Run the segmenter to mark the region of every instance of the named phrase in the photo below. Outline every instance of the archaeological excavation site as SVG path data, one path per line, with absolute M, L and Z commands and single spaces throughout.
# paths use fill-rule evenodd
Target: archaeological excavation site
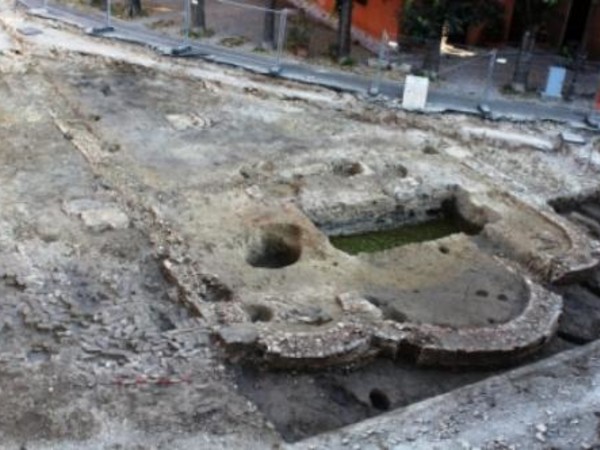
M 304 84 L 199 60 L 166 57 L 136 44 L 89 36 L 71 24 L 34 17 L 3 0 L 0 9 L 0 449 L 497 449 L 598 449 L 600 438 L 600 133 L 590 125 L 544 120 L 489 120 L 473 114 L 408 112 L 392 101 Z

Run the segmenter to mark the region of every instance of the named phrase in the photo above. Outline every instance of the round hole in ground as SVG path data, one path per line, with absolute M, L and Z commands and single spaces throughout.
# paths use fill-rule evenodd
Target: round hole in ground
M 364 172 L 364 167 L 360 162 L 354 161 L 343 160 L 338 162 L 333 165 L 333 173 L 338 176 L 351 177 L 360 174 Z
M 499 294 L 497 297 L 498 300 L 504 302 L 508 301 L 508 297 L 504 294 Z
M 425 154 L 430 155 L 434 155 L 439 153 L 439 152 L 433 145 L 429 144 L 424 147 L 423 146 L 422 152 Z
M 390 320 L 395 322 L 402 323 L 407 322 L 407 316 L 403 313 L 397 309 L 388 305 L 387 307 L 383 309 L 383 318 L 387 320 Z
M 44 349 L 36 348 L 38 349 L 33 349 L 27 353 L 27 359 L 29 362 L 36 363 L 43 363 L 49 361 L 51 356 L 49 352 L 45 349 Z
M 302 248 L 300 240 L 301 236 L 301 230 L 298 226 L 291 224 L 276 224 L 265 227 L 260 230 L 259 234 L 250 244 L 246 258 L 247 263 L 254 267 L 275 269 L 276 268 L 282 268 L 296 263 L 299 259 L 302 252 Z
M 450 249 L 446 246 L 444 245 L 440 245 L 438 248 L 439 251 L 444 254 L 448 254 L 450 253 Z
M 488 297 L 489 293 L 485 290 L 479 289 L 481 290 L 477 290 L 475 294 L 479 297 L 484 297 L 482 298 Z
M 369 395 L 369 399 L 373 408 L 383 411 L 389 410 L 391 406 L 391 403 L 388 397 L 384 392 L 379 389 L 375 388 L 370 391 Z
M 408 169 L 404 166 L 400 164 L 399 163 L 396 167 L 396 171 L 398 175 L 402 178 L 405 178 L 408 174 Z
M 267 322 L 271 321 L 274 315 L 272 309 L 265 305 L 257 304 L 250 304 L 248 305 L 244 305 L 244 309 L 248 315 L 251 322 Z

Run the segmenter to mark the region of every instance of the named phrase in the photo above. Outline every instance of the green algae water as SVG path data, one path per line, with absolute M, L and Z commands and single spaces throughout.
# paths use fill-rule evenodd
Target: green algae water
M 404 226 L 396 229 L 344 236 L 329 237 L 333 246 L 349 254 L 354 255 L 360 253 L 373 253 L 409 244 L 434 240 L 463 231 L 457 221 L 447 218 L 442 218 L 418 224 Z

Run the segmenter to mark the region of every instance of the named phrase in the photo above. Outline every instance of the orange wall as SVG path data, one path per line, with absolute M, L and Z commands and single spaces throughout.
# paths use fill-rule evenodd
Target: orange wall
M 364 6 L 356 2 L 354 3 L 353 18 L 353 23 L 359 28 L 375 38 L 380 38 L 383 31 L 386 31 L 389 37 L 395 39 L 398 31 L 398 16 L 400 8 L 403 3 L 403 0 L 368 0 Z
M 355 1 L 353 7 L 353 26 L 365 32 L 378 40 L 381 36 L 382 31 L 386 30 L 390 38 L 394 38 L 397 36 L 398 16 L 398 12 L 402 4 L 403 0 L 367 0 L 366 6 Z M 335 5 L 335 0 L 316 0 L 316 2 L 324 11 L 333 12 Z
M 366 6 L 355 1 L 353 8 L 353 26 L 365 32 L 375 38 L 379 40 L 383 31 L 387 31 L 390 39 L 394 39 L 400 31 L 398 18 L 403 4 L 403 0 L 366 0 Z M 504 0 L 506 7 L 506 24 L 505 34 L 508 36 L 515 0 Z M 315 0 L 321 9 L 328 12 L 334 12 L 335 0 Z

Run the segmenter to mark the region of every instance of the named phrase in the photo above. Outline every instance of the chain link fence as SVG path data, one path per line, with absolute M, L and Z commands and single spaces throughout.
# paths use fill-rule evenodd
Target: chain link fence
M 336 59 L 336 32 L 283 0 L 36 0 L 48 6 L 62 5 L 87 14 L 104 17 L 107 26 L 124 21 L 141 29 L 168 36 L 183 46 L 195 43 L 217 45 L 256 55 L 263 54 L 274 58 L 300 61 L 354 73 L 371 80 L 372 93 L 377 93 L 382 81 L 403 82 L 408 74 L 424 75 L 423 64 L 428 56 L 428 47 L 422 42 L 404 38 L 399 42 L 386 32 L 382 32 L 377 53 L 372 53 L 354 43 L 351 57 L 341 66 Z M 573 107 L 591 109 L 600 81 L 600 63 L 556 54 L 550 51 L 520 53 L 516 48 L 484 49 L 443 43 L 438 75 L 431 78 L 431 89 L 482 101 L 498 99 L 540 100 L 546 90 L 550 67 L 562 67 L 566 70 L 561 96 L 553 100 L 567 99 Z M 523 80 L 514 79 L 517 71 L 528 74 Z
M 283 0 L 42 0 L 45 6 L 60 5 L 91 14 L 104 16 L 107 28 L 124 21 L 131 25 L 137 25 L 147 30 L 181 40 L 182 45 L 197 42 L 218 45 L 247 52 L 269 54 L 275 57 L 281 51 L 287 58 L 333 66 L 336 62 L 336 31 L 320 22 L 309 17 L 304 11 L 300 10 Z M 346 63 L 346 68 L 361 67 L 361 61 L 366 61 L 371 53 L 356 43 L 352 47 L 353 58 Z
M 181 41 L 182 45 L 199 42 L 250 52 L 275 54 L 279 44 L 285 49 L 286 42 L 281 40 L 289 29 L 287 21 L 294 11 L 285 8 L 284 2 L 279 0 L 98 0 L 44 0 L 44 6 L 61 5 L 94 15 L 104 15 L 107 28 L 123 22 Z
M 438 87 L 444 90 L 453 90 L 469 96 L 479 96 L 494 98 L 500 97 L 526 99 L 543 98 L 552 99 L 556 93 L 552 92 L 552 88 L 558 89 L 563 98 L 574 103 L 592 102 L 598 85 L 600 70 L 600 64 L 586 61 L 577 63 L 571 59 L 547 52 L 542 53 L 522 54 L 513 49 L 494 51 L 477 51 L 471 56 L 465 58 L 448 57 L 441 66 Z M 548 83 L 551 68 L 564 69 L 564 79 Z
M 399 43 L 391 40 L 383 32 L 379 55 L 368 60 L 367 64 L 377 73 L 371 75 L 376 86 L 379 79 L 402 80 L 409 74 L 429 76 L 431 89 L 447 92 L 481 101 L 498 99 L 539 100 L 566 101 L 569 105 L 583 109 L 592 108 L 600 85 L 600 62 L 560 55 L 549 50 L 523 53 L 514 48 L 490 49 L 443 44 L 437 73 L 433 76 L 425 70 L 425 62 L 428 57 L 426 45 L 421 42 L 403 38 Z M 549 80 L 551 68 L 565 69 L 559 96 L 548 96 Z

